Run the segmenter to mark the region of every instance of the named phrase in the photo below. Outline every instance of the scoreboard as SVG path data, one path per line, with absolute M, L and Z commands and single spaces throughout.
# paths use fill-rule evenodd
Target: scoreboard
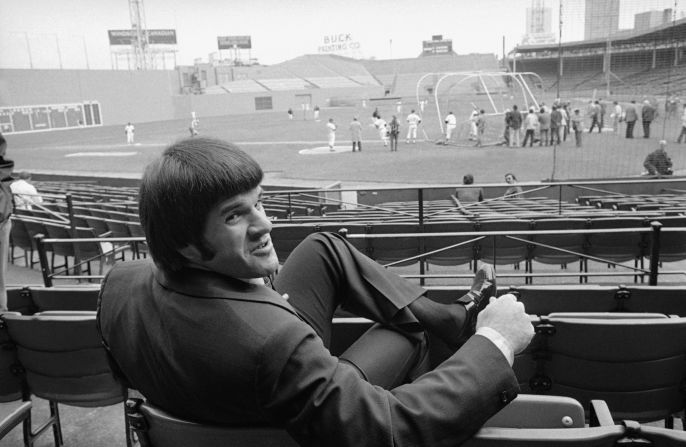
M 100 104 L 96 101 L 87 101 L 89 102 L 60 104 L 0 107 L 0 132 L 8 134 L 84 127 L 101 126 L 102 121 Z

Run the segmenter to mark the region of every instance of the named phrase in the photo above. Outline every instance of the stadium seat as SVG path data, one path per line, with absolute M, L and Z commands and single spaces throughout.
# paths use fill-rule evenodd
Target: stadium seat
M 95 311 L 100 290 L 100 286 L 72 286 L 70 287 L 33 287 L 29 288 L 31 300 L 38 312 L 53 311 Z
M 34 431 L 31 416 L 32 405 L 30 397 L 25 388 L 19 373 L 20 369 L 17 356 L 17 351 L 13 342 L 10 338 L 3 318 L 11 313 L 4 313 L 0 318 L 0 402 L 5 403 L 17 401 L 18 403 L 0 423 L 0 440 L 21 423 L 23 427 L 24 444 L 28 446 L 48 428 L 53 427 L 54 442 L 56 446 L 61 444 L 61 433 L 58 416 L 53 414 Z M 12 315 L 20 315 L 13 312 Z
M 10 338 L 17 347 L 17 356 L 23 370 L 23 377 L 28 388 L 28 393 L 47 400 L 52 414 L 59 420 L 58 403 L 80 407 L 102 407 L 124 402 L 127 394 L 125 389 L 115 378 L 110 368 L 106 353 L 97 331 L 95 312 L 55 313 L 46 312 L 29 316 L 23 316 L 16 314 L 4 314 L 2 318 L 7 327 Z M 131 446 L 131 438 L 127 435 L 127 445 Z
M 553 312 L 610 312 L 618 309 L 618 304 L 615 298 L 616 287 L 595 285 L 524 285 L 509 288 L 511 292 L 516 292 L 518 298 L 524 305 L 527 313 L 534 315 L 547 315 Z
M 474 262 L 476 255 L 477 240 L 480 236 L 463 236 L 448 235 L 444 236 L 426 236 L 422 238 L 423 246 L 423 253 L 427 254 L 425 259 L 427 263 L 431 264 L 447 266 L 456 266 Z M 424 233 L 449 233 L 470 232 L 474 232 L 474 225 L 472 221 L 463 221 L 437 222 L 428 222 L 424 224 Z
M 686 377 L 686 352 L 682 343 L 686 338 L 686 318 L 571 318 L 550 316 L 540 318 L 535 324 L 538 351 L 534 358 L 536 362 L 536 373 L 530 380 L 533 392 L 573 397 L 586 406 L 592 399 L 601 399 L 607 402 L 615 419 L 629 419 L 646 422 L 664 419 L 667 427 L 673 427 L 673 415 L 683 411 L 686 406 L 686 390 L 682 387 Z
M 529 396 L 521 395 L 500 413 L 495 416 L 470 440 L 463 445 L 472 446 L 515 446 L 519 445 L 554 446 L 615 446 L 614 442 L 621 438 L 626 428 L 620 425 L 585 427 L 583 411 L 578 402 L 569 399 L 547 396 Z M 285 447 L 298 445 L 284 430 L 268 427 L 229 427 L 200 424 L 176 417 L 141 399 L 129 399 L 126 405 L 128 422 L 145 447 L 170 447 L 195 445 L 206 447 L 222 447 L 230 445 L 236 447 Z M 573 428 L 540 428 L 549 426 Z
M 542 231 L 553 231 L 562 230 L 572 232 L 565 234 L 534 234 L 532 238 L 533 249 L 532 250 L 532 256 L 535 261 L 545 264 L 558 264 L 564 266 L 573 262 L 579 261 L 584 252 L 587 235 L 573 232 L 576 230 L 582 230 L 587 228 L 587 219 L 561 217 L 553 219 L 537 219 L 534 223 L 534 229 Z
M 380 263 L 385 265 L 390 264 L 397 266 L 416 264 L 420 259 L 408 259 L 419 256 L 419 228 L 418 224 L 412 223 L 380 223 L 367 226 L 366 235 L 372 236 L 366 238 L 366 249 L 365 253 L 371 258 Z M 386 235 L 383 237 L 374 237 L 374 235 Z M 397 235 L 394 237 L 384 237 L 389 235 Z
M 680 261 L 686 259 L 686 230 L 678 231 L 674 227 L 686 228 L 686 216 L 665 216 L 654 219 L 662 225 L 662 229 L 660 232 L 660 245 L 659 256 L 660 262 L 671 262 Z M 650 257 L 651 253 L 650 249 L 651 245 L 646 251 L 646 257 Z M 652 240 L 648 234 L 649 244 Z
M 279 224 L 273 226 L 270 234 L 272 239 L 273 244 L 279 260 L 282 264 L 295 247 L 310 234 L 314 232 L 314 226 L 307 224 Z
M 678 315 L 682 317 L 686 317 L 686 287 L 682 286 L 652 286 L 633 285 L 626 287 L 620 287 L 617 291 L 618 298 L 621 310 L 625 312 L 663 312 L 670 315 Z
M 11 241 L 11 252 L 10 254 L 12 262 L 20 256 L 15 256 L 14 252 L 16 248 L 21 249 L 25 264 L 25 266 L 32 268 L 39 261 L 34 259 L 34 244 L 28 231 L 22 219 L 12 218 L 12 226 L 10 235 Z
M 613 262 L 619 263 L 634 260 L 640 260 L 645 256 L 647 247 L 646 238 L 642 233 L 628 231 L 624 232 L 588 234 L 588 248 L 587 253 L 592 256 Z M 589 229 L 593 230 L 598 229 L 632 229 L 645 228 L 646 224 L 645 219 L 638 217 L 612 217 L 610 218 L 603 218 L 591 219 Z
M 527 240 L 530 236 L 522 235 L 511 237 L 504 235 L 486 237 L 477 243 L 477 257 L 488 263 L 500 265 L 509 264 L 518 264 L 529 259 L 529 244 Z M 476 231 L 527 231 L 531 229 L 531 222 L 526 220 L 510 219 L 502 219 L 500 220 L 480 221 L 475 226 Z M 528 262 L 526 270 L 528 273 Z

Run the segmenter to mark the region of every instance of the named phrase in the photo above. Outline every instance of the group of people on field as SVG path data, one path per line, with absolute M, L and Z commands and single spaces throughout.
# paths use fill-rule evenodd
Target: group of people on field
M 389 122 L 383 119 L 376 107 L 372 115 L 372 125 L 378 132 L 379 137 L 383 143 L 384 147 L 390 147 L 390 151 L 394 152 L 398 150 L 398 141 L 400 133 L 400 122 L 395 114 Z M 358 152 L 362 151 L 362 124 L 356 115 L 349 125 L 349 129 L 352 143 L 352 152 Z M 418 127 L 422 120 L 413 108 L 406 118 L 408 125 L 408 129 L 406 137 L 406 143 L 416 143 Z M 328 146 L 330 151 L 335 151 L 336 132 L 338 128 L 333 118 L 330 117 L 326 125 L 328 134 Z

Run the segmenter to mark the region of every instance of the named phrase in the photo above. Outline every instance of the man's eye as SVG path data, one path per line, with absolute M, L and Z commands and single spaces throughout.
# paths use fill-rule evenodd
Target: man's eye
M 232 223 L 236 221 L 238 219 L 239 215 L 237 214 L 231 214 L 226 216 L 225 221 L 228 223 Z

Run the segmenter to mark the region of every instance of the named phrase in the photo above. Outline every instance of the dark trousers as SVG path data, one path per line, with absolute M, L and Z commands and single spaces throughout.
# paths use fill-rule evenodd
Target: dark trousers
M 541 129 L 540 132 L 540 141 L 539 145 L 542 146 L 544 145 L 548 146 L 549 144 L 549 129 Z
M 417 374 L 427 358 L 427 347 L 423 328 L 407 306 L 425 293 L 424 289 L 391 272 L 359 252 L 342 236 L 332 233 L 316 233 L 309 236 L 293 250 L 274 280 L 273 284 L 276 292 L 289 294 L 289 302 L 322 339 L 325 346 L 330 348 L 334 313 L 339 306 L 345 311 L 378 322 L 339 357 L 354 366 L 363 377 L 371 383 L 386 388 L 398 386 Z
M 602 127 L 599 121 L 598 121 L 597 117 L 592 117 L 592 122 L 589 131 L 590 134 L 593 130 L 595 126 L 596 127 L 598 128 L 598 133 L 601 133 L 602 131 Z
M 649 138 L 650 136 L 650 129 L 651 121 L 644 121 L 642 122 L 643 130 L 643 134 L 644 138 Z
M 530 148 L 533 144 L 534 136 L 534 130 L 532 129 L 527 129 L 526 131 L 524 140 L 522 144 L 522 147 L 526 146 L 527 142 L 528 140 Z
M 558 127 L 554 127 L 552 128 L 551 129 L 551 133 L 550 144 L 559 144 L 561 143 L 560 132 L 560 128 Z
M 362 150 L 362 146 L 361 141 L 357 141 L 353 140 L 352 143 L 352 151 L 354 152 L 356 151 L 356 147 L 360 149 L 358 150 L 361 151 Z
M 389 133 L 390 141 L 390 150 L 393 151 L 397 151 L 398 145 L 398 134 Z
M 681 143 L 683 137 L 686 143 L 686 126 L 682 126 L 681 131 L 676 141 L 677 143 Z
M 635 122 L 636 121 L 627 121 L 626 124 L 627 124 L 626 131 L 626 138 L 633 138 L 633 133 Z

